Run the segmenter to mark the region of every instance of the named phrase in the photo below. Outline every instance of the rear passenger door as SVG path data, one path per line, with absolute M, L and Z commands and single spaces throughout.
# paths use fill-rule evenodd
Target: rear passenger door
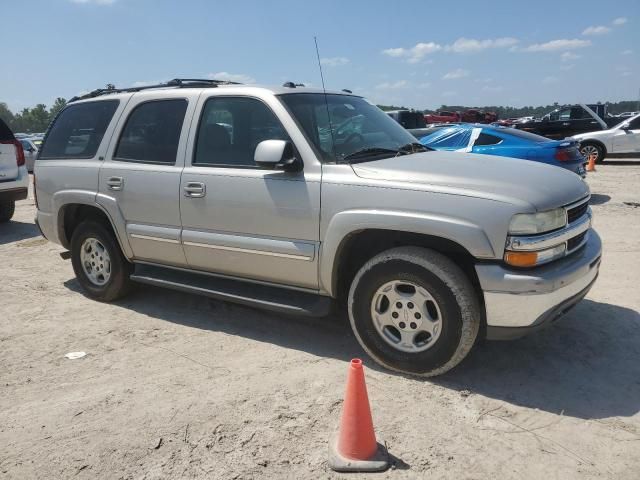
M 184 163 L 187 133 L 197 97 L 191 97 L 182 90 L 164 91 L 160 97 L 157 92 L 145 92 L 135 95 L 130 101 L 120 120 L 110 144 L 100 172 L 98 203 L 115 204 L 126 222 L 126 235 L 136 260 L 172 265 L 184 266 L 186 262 L 180 239 L 180 217 L 179 200 L 180 178 Z
M 318 286 L 319 215 L 321 166 L 314 155 L 301 156 L 300 149 L 305 141 L 282 105 L 272 96 L 262 99 L 253 97 L 212 95 L 208 98 L 203 95 L 193 123 L 185 168 L 183 173 L 180 200 L 183 227 L 182 238 L 187 261 L 192 268 L 233 276 L 314 289 Z M 273 139 L 289 140 L 304 163 L 304 171 L 290 172 L 260 168 L 254 162 L 255 147 L 262 141 Z M 287 128 L 280 122 L 281 117 L 287 119 Z

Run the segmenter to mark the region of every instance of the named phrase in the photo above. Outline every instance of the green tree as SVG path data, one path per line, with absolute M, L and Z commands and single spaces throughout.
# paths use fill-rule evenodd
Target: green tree
M 57 114 L 65 107 L 67 103 L 65 99 L 61 97 L 57 97 L 55 101 L 51 108 L 49 110 L 49 119 L 50 121 L 54 119 Z

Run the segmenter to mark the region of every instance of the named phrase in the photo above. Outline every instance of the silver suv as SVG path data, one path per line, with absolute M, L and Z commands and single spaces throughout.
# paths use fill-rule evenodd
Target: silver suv
M 157 285 L 291 314 L 326 315 L 334 304 L 346 308 L 356 339 L 375 361 L 391 369 L 417 375 L 438 375 L 452 368 L 466 356 L 478 337 L 514 338 L 555 320 L 586 295 L 598 275 L 601 252 L 600 238 L 592 228 L 588 186 L 577 175 L 556 167 L 489 156 L 430 151 L 374 105 L 349 92 L 326 92 L 287 84 L 279 89 L 237 85 L 226 82 L 176 80 L 155 88 L 96 91 L 70 103 L 57 117 L 48 132 L 35 167 L 38 224 L 44 236 L 68 249 L 78 281 L 88 296 L 101 301 L 112 301 L 129 291 L 132 282 Z

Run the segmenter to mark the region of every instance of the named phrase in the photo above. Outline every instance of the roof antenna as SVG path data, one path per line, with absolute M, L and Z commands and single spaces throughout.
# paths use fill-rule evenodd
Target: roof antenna
M 334 158 L 337 162 L 337 158 L 335 150 L 335 141 L 333 131 L 327 96 L 324 80 L 320 57 L 319 52 L 318 44 L 316 35 L 314 38 L 316 52 L 318 65 L 321 77 L 323 91 L 326 109 L 328 120 L 330 133 L 332 141 L 332 149 Z

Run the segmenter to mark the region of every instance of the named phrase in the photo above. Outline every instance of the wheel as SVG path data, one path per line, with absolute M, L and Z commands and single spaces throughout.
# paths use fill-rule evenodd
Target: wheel
M 12 201 L 4 203 L 0 203 L 0 223 L 4 223 L 9 221 L 13 217 L 15 210 L 15 201 Z
M 352 329 L 362 347 L 379 364 L 392 370 L 420 376 L 434 376 L 446 372 L 463 360 L 473 346 L 479 331 L 481 317 L 478 299 L 469 279 L 455 263 L 443 255 L 432 250 L 416 247 L 401 247 L 385 251 L 368 261 L 355 276 L 349 292 L 348 309 Z
M 600 145 L 596 143 L 588 142 L 584 142 L 580 147 L 580 153 L 588 160 L 591 155 L 595 155 L 595 163 L 602 163 L 606 155 L 604 148 Z
M 85 221 L 76 228 L 71 238 L 71 259 L 76 278 L 87 295 L 95 300 L 107 302 L 124 296 L 131 288 L 130 274 L 132 273 L 133 267 L 123 255 L 115 237 L 111 230 L 103 224 L 96 221 Z

